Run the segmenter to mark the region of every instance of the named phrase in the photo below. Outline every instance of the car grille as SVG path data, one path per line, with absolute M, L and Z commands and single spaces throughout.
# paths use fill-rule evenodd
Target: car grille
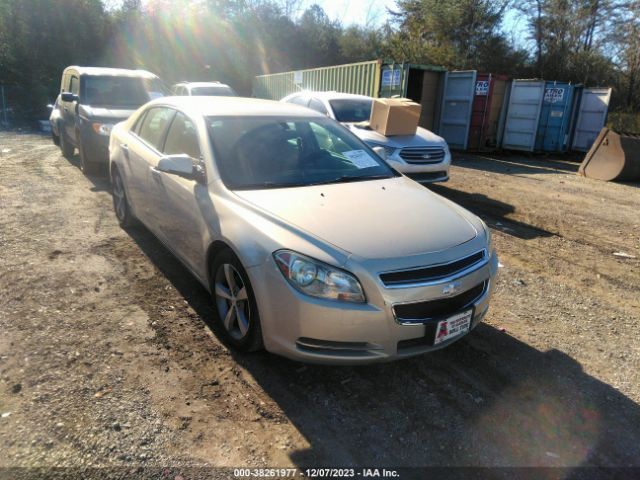
M 441 162 L 445 156 L 445 150 L 441 147 L 405 147 L 400 152 L 400 157 L 408 163 L 413 164 L 432 164 Z
M 385 286 L 398 286 L 409 285 L 419 283 L 433 282 L 453 277 L 470 268 L 481 264 L 486 258 L 485 251 L 482 250 L 474 254 L 453 262 L 408 270 L 384 273 L 380 274 L 380 278 Z
M 480 298 L 486 291 L 488 284 L 487 280 L 464 292 L 455 296 L 435 300 L 394 305 L 393 308 L 394 315 L 399 323 L 420 323 L 435 322 L 439 320 L 450 316 L 470 306 Z

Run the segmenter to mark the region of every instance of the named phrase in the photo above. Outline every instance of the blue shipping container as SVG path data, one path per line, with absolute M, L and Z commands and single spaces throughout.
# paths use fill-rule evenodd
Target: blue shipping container
M 568 83 L 551 81 L 546 82 L 540 117 L 536 138 L 535 150 L 547 152 L 564 152 L 568 149 L 573 103 L 574 86 Z

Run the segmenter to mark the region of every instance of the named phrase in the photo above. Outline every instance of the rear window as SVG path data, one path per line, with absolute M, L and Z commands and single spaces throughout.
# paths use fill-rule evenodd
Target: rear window
M 370 120 L 372 104 L 372 100 L 368 99 L 337 99 L 331 100 L 329 102 L 334 112 L 335 117 L 339 122 L 350 123 L 355 123 Z
M 117 107 L 134 109 L 146 103 L 150 100 L 164 95 L 163 87 L 154 79 L 147 79 L 131 77 L 105 76 L 87 76 L 83 78 L 83 86 L 82 103 L 94 106 Z

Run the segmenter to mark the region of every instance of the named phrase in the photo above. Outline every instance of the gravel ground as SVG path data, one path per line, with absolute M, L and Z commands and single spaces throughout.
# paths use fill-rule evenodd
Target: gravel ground
M 232 352 L 215 337 L 207 291 L 142 227 L 123 232 L 116 223 L 105 178 L 84 178 L 74 161 L 65 160 L 48 138 L 37 135 L 0 133 L 0 467 L 70 468 L 115 467 L 172 467 L 158 477 L 174 478 L 173 471 L 198 466 L 251 467 L 356 466 L 363 467 L 468 466 L 640 466 L 640 185 L 603 183 L 578 177 L 576 162 L 520 156 L 487 157 L 457 156 L 448 183 L 430 188 L 479 214 L 492 227 L 501 262 L 498 288 L 485 324 L 450 348 L 406 361 L 362 367 L 327 367 L 298 364 L 263 352 L 244 356 Z

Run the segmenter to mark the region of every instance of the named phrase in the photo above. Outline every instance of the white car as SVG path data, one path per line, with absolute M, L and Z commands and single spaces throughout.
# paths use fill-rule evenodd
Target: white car
M 385 152 L 384 158 L 392 167 L 418 182 L 423 183 L 442 182 L 448 180 L 451 161 L 451 155 L 446 141 L 441 137 L 419 126 L 415 135 L 389 136 L 382 135 L 364 125 L 363 122 L 368 122 L 370 117 L 373 99 L 372 97 L 334 92 L 310 92 L 306 91 L 292 94 L 282 99 L 282 102 L 291 103 L 307 107 L 323 114 L 344 124 L 357 136 L 371 147 L 383 147 Z
M 214 82 L 181 82 L 174 85 L 173 84 L 172 91 L 176 96 L 239 96 L 229 85 L 216 81 Z

